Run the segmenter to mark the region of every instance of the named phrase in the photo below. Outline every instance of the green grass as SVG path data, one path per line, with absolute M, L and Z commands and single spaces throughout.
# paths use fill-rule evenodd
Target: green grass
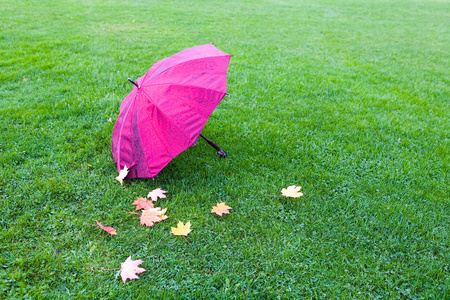
M 449 299 L 449 281 L 450 66 L 450 3 L 446 1 L 333 1 L 329 0 L 279 1 L 1 1 L 0 10 L 0 242 L 0 298 L 104 298 L 257 299 L 266 298 Z M 156 61 L 192 46 L 211 42 L 232 56 L 228 76 L 228 95 L 215 111 L 202 132 L 227 150 L 228 157 L 221 160 L 207 144 L 201 141 L 174 159 L 155 179 L 128 180 L 122 188 L 114 179 L 117 173 L 109 150 L 112 128 L 122 100 L 132 88 L 126 78 L 138 78 Z M 168 219 L 150 228 L 139 226 L 130 203 L 158 186 L 170 193 L 157 204 L 167 208 Z M 118 267 L 128 256 L 145 261 L 140 279 L 123 283 L 117 273 L 100 269 Z M 178 221 L 191 221 L 193 230 L 188 237 L 192 246 L 169 232 Z M 276 198 L 283 186 L 301 185 L 305 195 L 299 199 Z M 233 207 L 231 214 L 220 218 L 210 213 L 211 207 L 220 201 Z M 95 219 L 118 230 L 117 236 L 111 236 L 91 225 Z

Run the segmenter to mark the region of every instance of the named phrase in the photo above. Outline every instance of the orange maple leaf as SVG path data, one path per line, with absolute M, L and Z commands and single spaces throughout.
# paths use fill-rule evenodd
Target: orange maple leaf
M 154 208 L 153 202 L 148 200 L 146 199 L 148 198 L 139 198 L 133 202 L 133 203 L 131 204 L 136 205 L 136 210 L 143 209 L 145 210 L 150 208 Z
M 222 216 L 222 214 L 230 214 L 229 209 L 233 209 L 229 206 L 225 205 L 225 202 L 221 202 L 223 203 L 217 203 L 217 206 L 213 206 L 213 210 L 212 208 L 211 213 L 215 213 L 220 216 Z
M 99 221 L 95 220 L 98 226 L 99 227 L 105 231 L 112 235 L 116 235 L 117 234 L 116 230 L 112 227 L 106 227 L 102 225 Z
M 132 261 L 131 256 L 129 256 L 126 261 L 121 264 L 120 273 L 122 279 L 124 283 L 128 279 L 132 280 L 133 279 L 139 279 L 139 277 L 135 274 L 139 274 L 145 271 L 147 271 L 143 268 L 138 267 L 139 265 L 143 263 L 143 261 L 141 260 L 136 260 Z
M 164 213 L 168 210 L 166 209 L 162 209 L 159 207 L 155 208 L 151 208 L 144 210 L 143 211 L 141 215 L 140 222 L 141 225 L 152 226 L 156 223 L 166 219 L 169 218 Z

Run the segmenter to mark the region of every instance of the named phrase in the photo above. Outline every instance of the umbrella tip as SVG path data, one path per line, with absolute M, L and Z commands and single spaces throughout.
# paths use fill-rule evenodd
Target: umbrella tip
M 131 79 L 129 77 L 128 80 L 129 81 L 133 84 L 139 89 L 140 87 L 140 85 L 139 85 Z

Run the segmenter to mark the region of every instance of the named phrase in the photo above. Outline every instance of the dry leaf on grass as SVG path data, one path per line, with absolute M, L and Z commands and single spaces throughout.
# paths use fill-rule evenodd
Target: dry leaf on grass
M 139 274 L 145 271 L 147 271 L 143 268 L 138 267 L 139 265 L 143 263 L 143 261 L 141 260 L 136 260 L 132 261 L 131 256 L 129 256 L 126 261 L 121 264 L 120 273 L 122 279 L 124 283 L 128 279 L 132 280 L 133 279 L 139 279 L 139 277 L 135 274 Z
M 106 227 L 102 225 L 99 221 L 95 220 L 98 226 L 99 227 L 105 231 L 112 235 L 116 235 L 117 234 L 116 230 L 112 227 Z
M 154 208 L 152 201 L 148 200 L 146 199 L 148 198 L 139 198 L 133 202 L 133 203 L 131 204 L 136 205 L 136 210 L 143 209 L 145 210 L 150 208 Z
M 287 197 L 291 197 L 295 198 L 303 196 L 303 194 L 304 193 L 300 192 L 301 186 L 297 186 L 293 185 L 291 186 L 290 186 L 281 190 L 282 196 Z
M 176 228 L 171 226 L 172 234 L 176 235 L 187 236 L 191 230 L 190 228 L 191 224 L 189 220 L 186 224 L 184 224 L 180 221 L 179 221 Z
M 221 202 L 223 203 L 217 203 L 217 206 L 213 206 L 213 210 L 212 208 L 211 213 L 215 213 L 220 216 L 222 216 L 222 214 L 230 214 L 229 209 L 233 209 L 231 207 L 226 205 L 225 202 Z
M 115 179 L 122 185 L 123 185 L 123 181 L 128 174 L 129 170 L 127 166 L 125 165 L 123 169 L 121 170 L 120 170 L 119 174 Z
M 190 227 L 191 225 L 191 224 L 189 220 L 186 224 L 184 224 L 180 221 L 179 221 L 176 228 L 175 227 L 171 227 L 172 234 L 180 236 L 183 236 L 187 243 L 192 246 L 190 242 L 188 241 L 186 237 L 191 231 Z
M 154 201 L 157 201 L 158 197 L 161 198 L 166 198 L 166 195 L 163 193 L 167 193 L 167 191 L 165 191 L 159 188 L 158 188 L 154 190 L 153 190 L 148 193 L 147 198 L 151 198 L 153 202 Z
M 166 219 L 169 218 L 164 213 L 168 210 L 166 209 L 162 209 L 159 207 L 155 208 L 150 208 L 142 211 L 142 213 L 140 219 L 140 223 L 141 225 L 152 226 L 156 223 Z

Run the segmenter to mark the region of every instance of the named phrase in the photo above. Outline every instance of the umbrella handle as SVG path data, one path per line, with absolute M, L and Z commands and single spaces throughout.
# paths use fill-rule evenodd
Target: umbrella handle
M 222 157 L 225 158 L 227 156 L 225 152 L 218 146 L 213 142 L 207 138 L 205 137 L 201 134 L 200 133 L 200 137 L 201 137 L 209 144 L 214 148 L 219 151 L 217 153 L 217 154 Z

